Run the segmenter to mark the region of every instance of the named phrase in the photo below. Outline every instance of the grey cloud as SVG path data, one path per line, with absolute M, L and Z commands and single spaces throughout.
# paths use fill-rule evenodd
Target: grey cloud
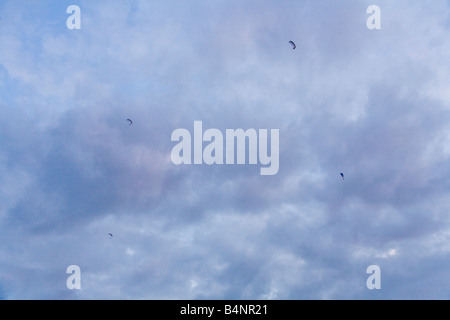
M 52 29 L 58 10 L 39 20 L 46 26 L 38 31 L 33 20 L 8 26 L 9 34 L 0 32 L 0 40 L 8 49 L 0 54 L 2 96 L 0 102 L 0 172 L 1 178 L 0 233 L 0 294 L 1 298 L 114 299 L 385 299 L 446 298 L 448 252 L 447 181 L 448 177 L 446 67 L 448 43 L 445 39 L 447 3 L 439 0 L 433 8 L 418 2 L 379 2 L 382 12 L 382 30 L 372 32 L 365 28 L 367 1 L 330 2 L 326 1 L 265 1 L 163 2 L 140 1 L 100 3 L 83 2 L 83 26 L 79 33 Z M 174 166 L 170 161 L 172 131 L 180 127 L 192 131 L 194 120 L 202 120 L 205 128 L 280 129 L 280 172 L 274 177 L 260 177 L 259 166 Z M 83 273 L 83 290 L 76 292 L 65 289 L 65 267 L 79 263 Z M 382 291 L 370 291 L 365 287 L 366 267 L 378 263 L 382 270 Z M 18 16 L 26 13 L 9 1 L 3 6 Z M 297 50 L 290 48 L 288 40 L 296 40 Z M 133 127 L 124 121 L 133 118 Z

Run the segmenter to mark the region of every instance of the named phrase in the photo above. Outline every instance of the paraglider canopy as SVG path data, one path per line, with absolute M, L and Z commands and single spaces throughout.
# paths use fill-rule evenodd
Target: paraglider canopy
M 342 173 L 340 173 L 341 176 L 344 181 L 344 174 Z
M 113 234 L 112 233 L 108 233 L 108 234 L 110 237 L 111 240 L 113 238 Z
M 294 49 L 296 49 L 296 46 L 294 42 L 293 41 L 289 41 L 289 42 L 293 48 Z
M 133 121 L 131 119 L 127 119 L 127 122 L 128 120 L 130 127 L 133 123 Z

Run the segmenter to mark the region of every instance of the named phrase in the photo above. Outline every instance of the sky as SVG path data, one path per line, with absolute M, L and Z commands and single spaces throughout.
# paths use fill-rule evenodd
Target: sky
M 450 1 L 434 0 L 432 6 L 421 0 L 348 0 L 188 0 L 97 0 L 0 0 L 0 299 L 196 299 L 306 300 L 327 299 L 450 299 Z M 173 131 L 183 128 L 193 133 L 195 121 L 202 121 L 203 129 L 279 129 L 279 170 L 276 175 L 260 175 L 260 164 L 175 165 L 171 160 Z M 68 289 L 68 266 L 79 265 L 81 289 Z M 69 5 L 80 6 L 81 29 L 68 29 Z M 379 266 L 381 289 L 368 289 L 368 266 Z M 369 5 L 380 7 L 380 29 L 367 28 Z M 288 42 L 295 41 L 295 51 Z

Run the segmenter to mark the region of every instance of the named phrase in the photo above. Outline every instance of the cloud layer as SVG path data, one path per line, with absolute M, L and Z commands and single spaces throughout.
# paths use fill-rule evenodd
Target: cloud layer
M 9 0 L 0 3 L 0 228 L 0 298 L 7 299 L 448 299 L 450 284 L 449 164 L 450 75 L 449 3 L 437 0 L 430 6 L 420 1 L 376 1 L 381 10 L 381 30 L 366 29 L 366 10 L 372 1 L 151 1 L 80 1 L 82 30 L 68 30 L 66 9 L 72 1 L 27 1 L 25 6 Z M 201 120 L 205 129 L 280 129 L 280 172 L 274 176 L 260 176 L 259 165 L 175 166 L 170 160 L 172 131 L 181 127 L 192 131 L 194 121 Z M 366 267 L 376 264 L 382 269 L 382 290 L 367 290 Z M 82 270 L 82 290 L 68 290 L 66 268 L 75 263 Z M 294 40 L 298 48 L 293 51 L 288 41 Z M 134 119 L 131 127 L 125 119 Z

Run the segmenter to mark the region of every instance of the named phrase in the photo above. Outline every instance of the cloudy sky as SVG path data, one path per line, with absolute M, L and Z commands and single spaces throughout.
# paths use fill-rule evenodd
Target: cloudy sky
M 432 6 L 421 0 L 304 0 L 151 0 L 1 0 L 0 5 L 0 299 L 450 299 L 450 1 L 434 0 Z M 260 176 L 260 165 L 173 165 L 171 133 L 180 127 L 192 131 L 196 120 L 203 122 L 204 129 L 280 129 L 280 171 L 274 176 Z M 369 30 L 366 25 L 368 6 L 374 4 L 381 8 L 381 30 Z M 74 4 L 81 8 L 81 29 L 68 30 L 66 8 Z M 366 267 L 378 265 L 381 271 L 381 290 L 368 290 Z M 81 268 L 81 290 L 68 290 L 66 283 L 70 264 Z M 294 51 L 288 43 L 291 39 L 298 45 Z

